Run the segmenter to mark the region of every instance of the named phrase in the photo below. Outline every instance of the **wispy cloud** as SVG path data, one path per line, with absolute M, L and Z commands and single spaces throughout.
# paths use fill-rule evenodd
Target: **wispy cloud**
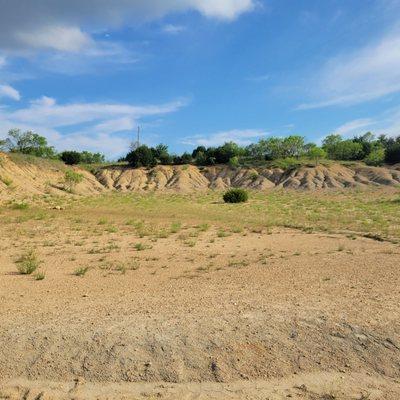
M 394 93 L 400 92 L 400 32 L 394 32 L 373 43 L 369 44 L 362 48 L 349 53 L 333 58 L 327 62 L 313 80 L 313 95 L 316 100 L 301 104 L 298 108 L 302 110 L 319 108 L 338 105 L 351 105 L 379 98 Z
M 72 52 L 78 51 L 91 45 L 91 33 L 108 28 L 116 28 L 141 22 L 160 18 L 170 13 L 183 12 L 194 10 L 206 17 L 224 20 L 233 20 L 243 13 L 252 10 L 255 5 L 254 0 L 220 0 L 216 1 L 204 0 L 136 0 L 132 1 L 122 0 L 87 0 L 83 1 L 73 0 L 34 0 L 1 1 L 0 26 L 0 48 L 9 52 L 43 49 Z
M 186 27 L 181 25 L 168 24 L 163 27 L 163 32 L 168 34 L 175 35 L 184 32 L 186 29 Z
M 187 100 L 178 100 L 168 103 L 156 105 L 135 105 L 119 103 L 80 103 L 58 104 L 54 98 L 42 97 L 31 102 L 30 106 L 9 112 L 6 108 L 0 109 L 0 131 L 4 132 L 16 126 L 22 129 L 31 129 L 47 137 L 50 143 L 60 150 L 67 149 L 83 149 L 101 151 L 110 156 L 117 156 L 127 150 L 131 138 L 129 134 L 138 123 L 149 118 L 156 118 L 179 111 L 183 107 L 187 105 Z
M 19 101 L 21 97 L 20 94 L 16 89 L 9 85 L 1 85 L 0 83 L 0 98 L 3 97 L 9 98 L 16 101 Z
M 357 134 L 359 134 L 361 130 L 369 129 L 370 128 L 377 123 L 376 122 L 376 121 L 370 118 L 366 118 L 364 119 L 358 119 L 350 121 L 342 125 L 335 129 L 334 133 L 337 134 L 341 135 L 345 137 L 351 136 Z
M 248 129 L 242 130 L 236 129 L 234 130 L 222 131 L 210 134 L 211 135 L 196 135 L 191 137 L 187 137 L 182 140 L 182 144 L 184 144 L 196 146 L 200 145 L 205 146 L 216 146 L 221 145 L 227 142 L 233 141 L 240 145 L 248 145 L 256 140 L 268 135 L 268 133 L 262 130 L 252 129 Z
M 391 137 L 400 136 L 400 107 L 394 107 L 370 118 L 350 120 L 334 129 L 333 128 L 331 133 L 339 134 L 346 138 L 349 138 L 366 133 L 368 131 L 370 131 L 376 135 L 384 134 Z M 322 141 L 323 137 L 319 140 Z

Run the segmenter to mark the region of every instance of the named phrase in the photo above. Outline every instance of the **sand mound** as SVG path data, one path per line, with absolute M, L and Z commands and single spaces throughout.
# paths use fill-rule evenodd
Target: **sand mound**
M 69 169 L 73 169 L 60 162 L 46 160 L 33 157 L 28 157 L 15 154 L 10 154 L 0 153 L 0 198 L 12 198 L 24 196 L 31 196 L 45 194 L 54 194 L 58 195 L 65 194 L 64 185 L 65 172 Z M 78 168 L 72 168 L 83 175 L 83 181 L 74 188 L 74 193 L 79 194 L 94 194 L 105 189 L 93 175 L 86 171 Z
M 306 166 L 296 169 L 287 171 L 277 168 L 231 168 L 227 166 L 215 166 L 203 168 L 199 168 L 192 166 L 159 166 L 152 169 L 135 169 L 124 167 L 104 168 L 96 173 L 96 177 L 106 188 L 124 191 L 171 190 L 182 192 L 211 189 L 222 190 L 232 187 L 241 187 L 250 189 L 261 190 L 276 188 L 286 188 L 310 190 L 333 188 L 337 189 L 350 187 L 379 186 L 392 186 L 400 183 L 400 171 L 394 169 L 370 167 L 360 165 L 353 167 L 349 167 L 338 164 L 333 164 L 329 166 Z
M 74 189 L 75 194 L 88 195 L 111 190 L 124 192 L 171 191 L 186 193 L 211 189 L 218 190 L 225 190 L 231 187 L 239 187 L 257 190 L 263 190 L 277 188 L 284 188 L 310 190 L 327 189 L 331 188 L 335 189 L 372 186 L 392 186 L 400 184 L 400 166 L 395 166 L 387 168 L 368 167 L 364 165 L 346 166 L 338 164 L 334 164 L 327 166 L 304 166 L 297 169 L 287 170 L 276 168 L 232 168 L 228 166 L 197 167 L 193 166 L 159 166 L 152 168 L 140 168 L 136 169 L 125 166 L 114 166 L 101 168 L 92 174 L 85 170 L 74 167 L 75 170 L 84 176 L 83 182 L 79 183 Z M 46 160 L 14 154 L 8 154 L 0 153 L 0 198 L 7 199 L 19 197 L 46 194 L 66 195 L 63 184 L 65 172 L 69 167 L 60 162 Z

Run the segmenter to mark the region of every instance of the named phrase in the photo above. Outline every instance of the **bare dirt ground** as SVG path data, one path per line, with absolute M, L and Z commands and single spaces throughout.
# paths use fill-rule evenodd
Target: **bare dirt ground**
M 400 398 L 400 248 L 397 242 L 378 241 L 355 235 L 309 232 L 283 228 L 257 229 L 248 227 L 223 230 L 218 226 L 193 223 L 187 218 L 167 231 L 162 229 L 147 235 L 142 225 L 130 221 L 110 223 L 85 213 L 52 210 L 33 218 L 24 218 L 24 211 L 2 209 L 0 229 L 0 399 L 288 399 L 367 399 L 396 400 Z M 36 281 L 33 275 L 16 274 L 15 260 L 27 249 L 35 249 L 46 279 Z M 116 220 L 122 210 L 110 209 Z M 172 221 L 177 217 L 164 215 L 163 220 Z M 78 270 L 87 267 L 87 271 L 77 277 Z

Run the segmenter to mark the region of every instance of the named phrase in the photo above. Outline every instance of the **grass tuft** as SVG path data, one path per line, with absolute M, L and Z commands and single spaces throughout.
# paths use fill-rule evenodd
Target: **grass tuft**
M 24 254 L 16 261 L 17 267 L 18 272 L 23 275 L 29 275 L 36 271 L 39 266 L 40 262 L 34 250 L 29 250 L 28 252 Z

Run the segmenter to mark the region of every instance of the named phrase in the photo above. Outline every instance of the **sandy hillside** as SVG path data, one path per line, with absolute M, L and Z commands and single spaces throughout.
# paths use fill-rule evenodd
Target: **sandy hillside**
M 330 166 L 302 167 L 288 172 L 278 168 L 271 169 L 263 168 L 241 168 L 233 169 L 227 166 L 220 166 L 199 168 L 194 166 L 159 166 L 149 170 L 118 167 L 102 169 L 96 173 L 97 179 L 107 188 L 122 191 L 165 190 L 171 189 L 183 192 L 188 192 L 196 190 L 217 189 L 225 189 L 231 187 L 241 187 L 259 190 L 275 188 L 309 189 L 340 188 L 374 186 L 391 186 L 400 184 L 400 171 L 396 169 L 369 167 L 360 164 L 350 168 L 335 163 Z
M 78 184 L 74 189 L 74 193 L 86 195 L 95 194 L 104 189 L 94 176 L 87 171 L 77 168 L 67 167 L 63 162 L 47 161 L 39 158 L 22 156 L 17 154 L 10 154 L 0 153 L 0 198 L 12 199 L 17 197 L 41 195 L 46 194 L 59 195 L 63 195 L 67 194 L 65 190 L 65 173 L 68 169 L 72 169 L 83 175 L 83 182 Z
M 400 184 L 400 167 L 383 168 L 369 167 L 359 164 L 352 167 L 335 164 L 328 166 L 306 166 L 293 170 L 284 171 L 278 168 L 241 168 L 233 169 L 227 166 L 200 167 L 190 166 L 159 166 L 148 169 L 141 168 L 137 169 L 122 166 L 104 167 L 97 170 L 94 175 L 85 170 L 76 167 L 71 168 L 83 175 L 83 181 L 75 186 L 73 192 L 79 195 L 89 195 L 111 190 L 125 192 L 164 191 L 172 191 L 180 193 L 187 193 L 211 189 L 222 190 L 232 187 L 241 187 L 258 190 L 277 188 L 284 188 L 310 190 L 331 188 L 335 189 L 348 188 L 360 188 L 374 186 L 395 186 Z M 0 153 L 0 198 L 11 199 L 19 197 L 47 194 L 66 195 L 64 179 L 66 170 L 72 167 L 66 167 L 63 163 Z
M 398 272 L 399 245 L 359 237 L 316 233 L 312 234 L 282 229 L 221 234 L 214 229 L 185 225 L 178 232 L 154 239 L 137 237 L 128 224 L 116 230 L 105 230 L 102 225 L 49 219 L 44 222 L 28 220 L 16 230 L 13 224 L 0 225 L 1 244 L 0 261 L 0 382 L 0 399 L 282 399 L 293 398 L 315 400 L 340 399 L 396 400 L 400 398 L 400 276 Z M 37 248 L 47 278 L 41 281 L 15 273 L 15 258 L 28 247 Z M 74 275 L 77 268 L 86 267 L 90 269 L 82 278 Z

